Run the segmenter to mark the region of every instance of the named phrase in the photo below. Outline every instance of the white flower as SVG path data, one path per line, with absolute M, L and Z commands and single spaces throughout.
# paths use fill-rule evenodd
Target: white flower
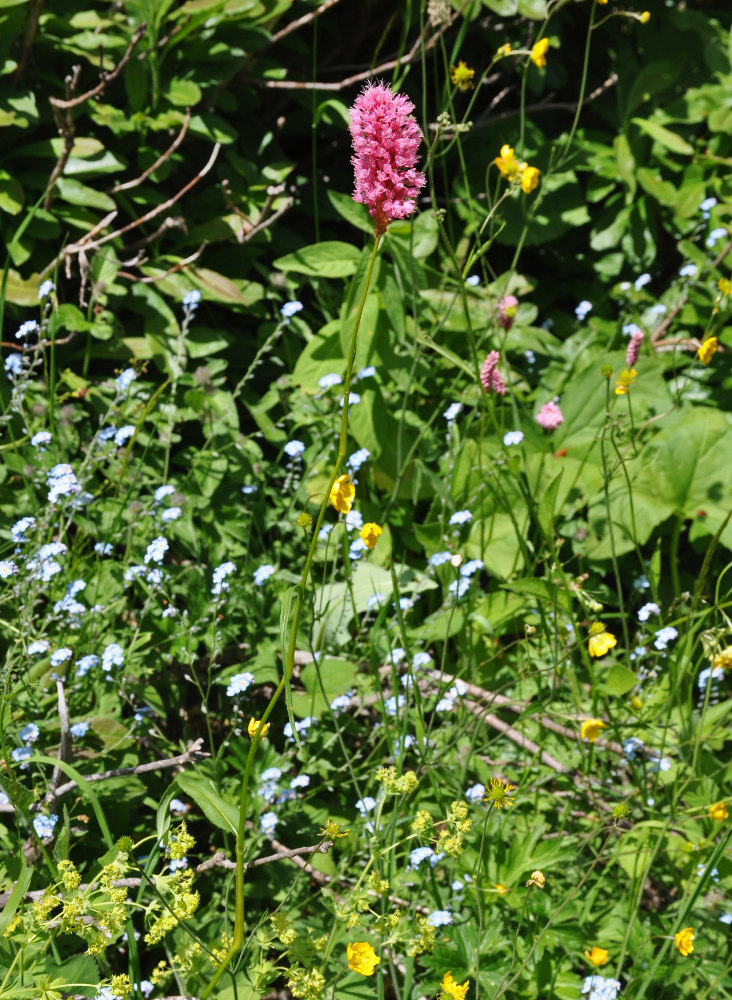
M 295 459 L 299 458 L 305 452 L 305 446 L 303 442 L 298 440 L 291 440 L 286 443 L 284 447 L 284 451 L 290 458 Z
M 269 564 L 264 564 L 257 569 L 253 575 L 254 582 L 258 586 L 263 586 L 266 581 L 276 572 L 275 567 Z
M 451 525 L 458 525 L 467 523 L 472 520 L 472 513 L 468 510 L 456 511 L 450 518 L 448 523 Z

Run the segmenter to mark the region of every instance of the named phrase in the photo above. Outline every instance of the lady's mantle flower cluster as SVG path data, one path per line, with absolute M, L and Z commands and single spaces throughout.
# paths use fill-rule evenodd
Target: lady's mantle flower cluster
M 529 194 L 538 186 L 539 182 L 540 171 L 535 167 L 529 165 L 525 162 L 517 160 L 513 148 L 505 143 L 501 148 L 499 157 L 494 158 L 494 162 L 502 176 L 511 183 L 518 181 L 523 192 Z
M 382 236 L 391 220 L 409 217 L 416 210 L 416 199 L 427 178 L 416 168 L 418 148 L 422 135 L 411 113 L 415 108 L 406 96 L 394 93 L 383 84 L 369 83 L 358 97 L 350 111 L 351 117 L 350 130 L 354 151 L 352 162 L 355 173 L 354 200 L 366 205 L 373 220 L 376 236 Z

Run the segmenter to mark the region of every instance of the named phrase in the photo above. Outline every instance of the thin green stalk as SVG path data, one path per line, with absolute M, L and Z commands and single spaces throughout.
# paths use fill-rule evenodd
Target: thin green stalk
M 317 519 L 313 528 L 312 537 L 299 584 L 282 677 L 264 712 L 258 729 L 251 741 L 245 765 L 241 788 L 236 847 L 236 879 L 235 924 L 231 946 L 202 995 L 202 1000 L 210 996 L 215 986 L 243 945 L 245 909 L 244 892 L 244 841 L 249 781 L 252 767 L 263 729 L 290 679 L 293 671 L 297 635 L 302 604 L 317 543 L 319 531 L 328 505 L 331 491 L 346 455 L 348 424 L 348 405 L 359 327 L 376 259 L 381 237 L 376 236 L 355 321 L 346 368 L 343 405 L 338 452 L 329 483 L 326 489 Z

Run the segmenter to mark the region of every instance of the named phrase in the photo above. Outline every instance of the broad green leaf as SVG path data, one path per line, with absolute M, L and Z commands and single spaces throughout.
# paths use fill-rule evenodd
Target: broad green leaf
M 547 15 L 547 0 L 518 0 L 518 13 L 524 17 L 535 20 L 543 20 Z
M 220 829 L 236 835 L 238 826 L 238 811 L 233 803 L 227 802 L 221 798 L 212 781 L 197 771 L 184 771 L 176 775 L 175 780 L 180 788 L 191 798 L 202 811 L 208 820 Z
M 664 127 L 650 120 L 639 118 L 633 118 L 632 122 L 662 146 L 672 152 L 684 155 L 692 155 L 694 152 L 694 147 L 677 134 Z
M 112 198 L 100 191 L 94 189 L 76 180 L 66 177 L 59 177 L 56 186 L 56 190 L 60 198 L 73 205 L 95 208 L 105 212 L 110 212 L 116 208 L 116 204 Z
M 350 116 L 348 108 L 343 102 L 335 98 L 330 98 L 320 103 L 316 109 L 313 118 L 313 124 L 318 124 L 323 117 L 327 122 L 332 123 L 332 116 L 326 115 L 329 110 L 334 111 L 344 124 L 348 126 L 350 122 Z
M 177 106 L 192 107 L 199 103 L 201 99 L 201 92 L 200 88 L 194 81 L 180 78 L 174 78 L 169 85 L 166 96 L 171 103 Z
M 638 678 L 633 671 L 619 664 L 615 664 L 609 670 L 606 676 L 602 679 L 598 685 L 600 689 L 616 695 L 621 696 L 631 691 L 639 682 Z
M 4 211 L 12 215 L 16 215 L 22 208 L 25 200 L 22 186 L 19 182 L 4 170 L 0 170 L 0 210 Z
M 346 221 L 370 235 L 374 233 L 373 223 L 365 206 L 354 201 L 352 197 L 329 187 L 326 193 L 329 201 L 335 209 Z
M 327 241 L 305 247 L 300 250 L 274 260 L 273 266 L 283 271 L 291 271 L 317 277 L 339 278 L 354 274 L 362 253 L 357 248 L 349 244 L 337 241 Z

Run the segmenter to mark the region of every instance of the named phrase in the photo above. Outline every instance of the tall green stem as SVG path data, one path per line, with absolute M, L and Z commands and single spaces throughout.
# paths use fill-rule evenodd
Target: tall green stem
M 319 533 L 328 504 L 331 491 L 346 455 L 348 424 L 348 403 L 357 343 L 357 337 L 381 237 L 376 236 L 354 325 L 347 362 L 344 385 L 343 411 L 341 421 L 338 452 L 331 476 L 313 529 L 312 536 L 299 584 L 283 670 L 283 675 L 263 714 L 258 730 L 251 742 L 245 764 L 241 788 L 236 847 L 236 878 L 235 923 L 231 945 L 208 986 L 201 996 L 203 1000 L 210 996 L 213 989 L 243 945 L 245 912 L 244 889 L 244 838 L 250 774 L 263 729 L 290 679 L 293 671 L 297 635 L 303 600 L 316 547 Z

